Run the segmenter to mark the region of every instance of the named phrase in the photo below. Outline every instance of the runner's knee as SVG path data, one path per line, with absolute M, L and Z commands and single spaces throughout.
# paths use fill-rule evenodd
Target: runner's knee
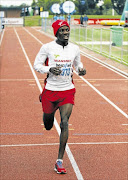
M 44 112 L 43 117 L 44 126 L 46 130 L 50 130 L 53 126 L 54 120 L 54 115 L 52 114 L 45 114 Z
M 54 121 L 44 121 L 44 126 L 46 130 L 50 130 L 53 126 Z
M 65 121 L 60 123 L 60 128 L 62 129 L 66 129 L 64 130 L 68 129 L 68 121 Z
M 52 125 L 44 125 L 46 130 L 52 130 L 50 129 L 54 126 Z

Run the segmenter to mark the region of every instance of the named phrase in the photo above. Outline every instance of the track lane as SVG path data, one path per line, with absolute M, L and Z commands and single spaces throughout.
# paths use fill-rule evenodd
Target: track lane
M 42 179 L 44 180 L 48 180 L 52 178 L 54 180 L 60 180 L 60 175 L 62 180 L 65 180 L 65 176 L 61 175 L 56 174 L 53 169 L 53 166 L 56 160 L 52 157 L 56 157 L 56 153 L 58 148 L 58 146 L 35 146 L 33 147 L 14 147 L 1 149 L 1 176 L 2 180 L 9 180 L 14 179 L 18 180 L 21 179 L 34 180 L 38 180 Z M 68 174 L 66 175 L 66 179 L 70 179 L 71 176 L 73 180 L 77 180 L 71 165 L 66 155 L 65 157 L 65 165 L 68 169 Z
M 1 91 L 2 95 L 1 102 L 2 106 L 1 111 L 1 143 L 7 145 L 19 144 L 42 143 L 59 142 L 59 137 L 55 128 L 49 133 L 44 130 L 42 124 L 42 116 L 41 118 L 42 111 L 41 106 L 38 100 L 39 89 L 37 87 L 34 80 L 32 81 L 33 77 L 29 67 L 26 69 L 27 62 L 19 44 L 13 29 L 9 28 L 6 32 L 5 37 L 3 40 L 3 46 L 4 46 L 2 58 L 2 72 L 1 74 L 2 80 L 0 81 L 1 85 Z M 21 178 L 35 180 L 35 178 L 40 178 L 49 179 L 53 176 L 55 177 L 52 179 L 59 179 L 58 175 L 53 171 L 55 161 L 56 161 L 58 149 L 58 145 L 51 148 L 51 146 L 39 147 L 38 146 L 34 147 L 12 147 L 14 146 L 1 147 L 1 158 L 2 156 L 1 165 L 1 176 L 2 180 L 13 179 L 11 178 L 17 179 Z M 76 180 L 76 176 L 67 156 L 65 154 L 65 165 L 69 168 L 69 172 L 67 176 L 68 180 L 71 176 Z M 11 51 L 6 52 L 10 47 Z M 63 176 L 62 179 L 66 179 Z M 49 161 L 51 163 L 48 165 Z
M 104 111 L 106 111 L 107 110 L 107 102 L 105 102 L 104 100 L 101 99 L 99 102 L 98 106 L 99 106 L 99 109 L 100 109 L 100 106 L 104 107 L 106 109 Z M 118 122 L 118 119 L 120 119 L 118 118 L 119 117 L 117 112 L 114 112 L 117 113 L 117 117 L 114 118 L 117 119 L 117 122 Z M 89 106 L 89 103 L 91 104 L 91 102 L 93 102 L 93 100 L 94 98 L 91 99 L 90 102 L 88 103 Z M 85 96 L 85 94 L 86 92 L 83 92 L 83 96 Z M 103 113 L 103 116 L 102 119 L 104 119 L 104 113 Z M 83 84 L 81 83 L 81 86 L 83 86 L 84 87 Z M 108 108 L 109 112 L 111 111 Z M 122 123 L 123 121 L 120 122 L 118 123 Z M 124 128 L 121 126 L 122 129 Z M 85 91 L 85 88 L 84 88 L 84 91 Z M 87 97 L 88 97 L 88 94 L 87 94 Z M 88 98 L 85 98 L 85 99 L 88 99 Z M 82 109 L 85 109 L 86 107 Z M 96 118 L 99 119 L 99 117 Z M 112 118 L 110 118 L 110 121 Z M 125 121 L 125 118 L 124 118 L 124 121 Z M 84 101 L 83 104 L 84 104 Z M 97 105 L 96 108 L 97 108 Z M 111 131 L 110 134 L 111 134 Z M 39 76 L 38 74 L 37 74 Z M 122 118 L 120 117 L 122 119 Z M 119 125 L 120 126 L 120 124 Z M 25 36 L 25 35 L 24 35 Z M 88 92 L 87 92 L 88 93 Z M 95 104 L 96 104 L 96 103 Z M 81 113 L 82 113 L 82 112 Z M 77 114 L 77 113 L 76 113 Z M 89 116 L 88 116 L 89 117 Z M 108 117 L 107 117 L 108 118 Z M 92 118 L 91 118 L 92 119 Z M 101 119 L 101 118 L 100 118 Z M 104 120 L 105 121 L 105 120 Z M 113 121 L 113 120 L 112 120 Z
M 87 152 L 88 146 L 82 146 L 82 149 L 79 145 L 79 150 L 75 148 L 78 148 L 78 146 L 70 145 L 71 149 L 73 150 L 73 154 L 75 154 L 75 158 L 76 158 L 83 175 L 85 179 L 92 179 L 100 177 L 101 179 L 105 178 L 108 172 L 109 172 L 109 177 L 113 177 L 111 173 L 111 169 L 113 165 L 114 164 L 110 164 L 110 156 L 107 160 L 106 150 L 104 155 L 103 151 L 107 149 L 110 153 L 116 151 L 117 146 L 111 148 L 107 146 L 102 146 L 103 150 L 101 151 L 101 155 L 99 156 L 99 160 L 94 156 L 91 159 L 91 155 L 96 155 L 99 151 L 100 147 L 96 148 L 96 146 L 92 146 L 91 150 L 91 154 L 88 150 Z M 83 100 L 81 103 L 81 98 L 80 98 L 82 91 L 84 94 L 90 95 L 88 94 L 93 95 L 88 103 L 88 105 L 92 103 L 93 101 L 91 100 L 95 99 L 95 93 L 90 92 L 90 88 L 88 86 L 87 89 L 87 93 L 84 91 L 85 87 L 84 88 L 83 82 L 77 82 L 77 80 L 76 81 L 77 89 L 80 89 L 77 93 L 78 94 L 80 95 L 75 98 L 79 98 L 75 101 L 78 102 L 75 107 L 74 109 L 79 107 L 78 111 L 75 115 L 73 111 L 74 116 L 70 117 L 73 119 L 69 122 L 72 123 L 72 129 L 75 128 L 73 129 L 75 130 L 70 130 L 70 134 L 69 141 L 71 137 L 73 143 L 76 138 L 79 142 L 85 141 L 89 141 L 92 137 L 94 135 L 88 136 L 90 137 L 85 136 L 84 139 L 82 136 L 82 139 L 78 137 L 72 137 L 76 135 L 72 135 L 77 132 L 77 133 L 81 132 L 81 127 L 85 127 L 88 126 L 88 128 L 87 129 L 83 128 L 84 133 L 95 133 L 93 132 L 99 133 L 100 128 L 105 128 L 104 124 L 106 121 L 104 120 L 102 125 L 98 127 L 98 119 L 96 123 L 95 124 L 95 120 L 100 116 L 96 114 L 96 117 L 94 113 L 94 120 L 91 116 L 90 118 L 90 113 L 92 110 L 97 111 L 97 109 L 88 109 L 89 106 L 82 106 L 86 104 Z M 123 159 L 120 163 L 121 164 L 121 168 L 120 169 L 119 167 L 119 163 L 116 168 L 117 169 L 119 168 L 119 172 L 121 170 L 124 165 L 124 169 L 126 169 L 126 165 L 125 159 L 126 161 L 126 154 Z M 104 157 L 105 154 L 106 156 L 107 161 L 105 161 L 108 166 L 108 171 L 105 172 L 105 168 L 102 167 L 101 162 L 103 163 Z M 114 128 L 110 126 L 115 126 L 115 120 L 111 125 L 111 121 L 113 121 L 113 119 L 112 118 L 108 124 L 107 124 L 110 129 L 111 127 L 111 130 L 105 130 L 110 132 L 109 133 L 113 132 Z M 82 120 L 85 116 L 86 111 L 82 112 L 83 107 L 87 110 L 88 114 L 86 115 L 89 117 L 86 123 Z M 121 145 L 122 151 L 120 151 L 117 155 L 119 160 L 121 159 L 120 156 L 123 151 L 126 152 L 125 149 L 125 145 Z M 110 140 L 108 137 L 102 137 L 101 135 L 101 138 L 95 139 L 93 137 L 93 140 L 100 140 L 98 141 Z M 67 164 L 68 160 L 66 155 L 65 158 L 66 168 L 68 165 L 68 169 L 72 171 L 71 166 L 70 168 L 70 163 Z M 123 128 L 118 128 L 119 124 L 115 127 L 115 129 L 117 128 L 116 132 L 122 132 L 120 133 L 126 132 L 121 129 Z M 57 134 L 53 132 L 50 133 L 52 136 L 52 142 Z M 119 123 L 122 122 L 122 115 L 120 115 L 119 118 Z M 27 168 L 28 162 L 25 158 L 24 162 L 26 165 Z M 109 111 L 110 105 L 107 105 L 105 108 Z M 126 177 L 126 173 L 122 176 L 122 172 L 119 177 L 125 177 Z M 97 161 L 96 166 L 92 166 L 93 163 Z M 38 112 L 40 111 L 36 112 L 36 116 L 40 116 Z M 45 136 L 46 137 L 50 134 L 44 131 L 46 133 Z M 124 137 L 118 139 L 124 141 Z M 45 160 L 44 159 L 49 156 L 47 155 L 41 160 Z M 83 155 L 85 160 L 84 163 L 84 167 L 83 164 Z M 36 166 L 38 170 L 38 172 L 40 172 L 40 168 Z M 44 171 L 47 171 L 47 167 L 44 167 Z M 30 179 L 31 175 L 29 173 L 27 174 Z M 98 107 L 99 105 L 95 104 L 95 101 L 92 104 L 94 104 Z M 33 162 L 37 164 L 36 159 Z M 32 177 L 36 177 L 36 173 L 34 169 L 35 176 Z M 91 118 L 92 124 L 89 123 Z M 73 76 L 77 79 L 79 77 L 75 76 Z M 40 103 L 39 105 L 37 109 L 39 110 Z M 55 115 L 57 116 L 59 120 L 59 118 L 58 114 Z M 43 77 L 41 76 L 40 76 L 38 73 L 38 77 Z M 104 110 L 101 110 L 101 115 L 103 111 Z M 80 153 L 77 151 L 81 152 L 81 156 L 80 157 Z M 51 170 L 49 167 L 48 171 L 50 171 Z M 119 115 L 117 112 L 117 115 L 115 118 Z M 110 117 L 114 117 L 111 114 Z M 4 158 L 7 154 L 7 152 L 6 152 Z M 53 164 L 51 165 L 53 166 L 54 163 L 52 159 Z M 16 169 L 15 168 L 14 175 L 16 171 Z M 115 140 L 114 139 L 114 136 L 113 138 L 111 140 Z M 115 157 L 114 156 L 113 160 L 115 163 L 114 159 Z M 32 51 L 32 47 L 31 49 L 32 53 L 34 50 Z M 27 53 L 29 54 L 29 49 Z M 101 122 L 102 118 L 101 120 L 100 118 L 100 124 Z M 52 153 L 52 158 L 54 157 Z M 11 160 L 11 164 L 13 164 L 12 161 Z M 77 118 L 77 120 L 74 118 L 78 117 Z M 20 160 L 19 162 L 17 161 L 19 165 Z M 81 92 L 80 90 L 81 88 L 82 90 Z M 85 98 L 86 100 L 86 96 L 84 96 Z M 18 164 L 16 163 L 14 162 L 16 165 Z M 86 165 L 86 169 L 85 171 L 85 167 Z M 50 175 L 52 174 L 54 173 L 50 173 Z M 37 136 L 36 141 L 38 138 Z M 90 155 L 89 157 L 88 154 L 90 154 Z M 66 178 L 68 179 L 67 175 Z M 26 40 L 29 41 L 29 39 Z M 100 130 L 103 131 L 103 130 L 105 129 Z M 79 103 L 80 100 L 80 105 Z M 85 120 L 86 122 L 86 117 Z M 96 131 L 95 129 L 96 126 Z M 51 141 L 46 141 L 49 142 Z M 17 153 L 19 152 L 18 150 Z M 56 178 L 58 177 L 57 175 Z M 69 176 L 72 177 L 74 176 Z
M 119 134 L 123 133 L 126 134 L 126 133 L 125 129 L 121 128 L 123 127 L 119 125 L 122 121 L 117 125 L 115 127 L 115 120 L 112 124 L 111 121 L 113 121 L 113 118 L 108 116 L 107 119 L 104 119 L 104 114 L 101 110 L 101 114 L 103 114 L 103 122 L 102 119 L 102 117 L 100 117 L 100 123 L 98 120 L 96 125 L 96 122 L 95 125 L 97 128 L 99 125 L 99 128 L 95 129 L 96 128 L 92 129 L 93 126 L 94 128 L 93 122 L 90 126 L 89 124 L 87 125 L 83 123 L 83 120 L 80 125 L 80 122 L 76 122 L 72 124 L 76 124 L 76 128 L 81 134 L 81 128 L 79 130 L 78 125 L 78 123 L 80 127 L 85 127 L 88 126 L 88 131 L 84 128 L 84 133 L 87 132 L 91 129 L 91 132 L 97 132 L 96 134 L 98 135 L 101 129 L 102 129 L 104 133 L 104 129 L 106 129 L 106 136 L 102 136 L 100 137 L 96 136 L 92 137 L 92 135 L 88 135 L 88 138 L 86 135 L 87 141 L 89 140 L 98 141 L 98 142 L 102 141 L 102 142 L 106 140 L 110 142 L 114 142 L 115 140 L 120 141 L 127 141 L 127 137 L 126 135 L 122 136 L 117 136 L 118 133 L 116 132 L 122 132 Z M 85 117 L 79 118 L 78 114 L 80 114 L 80 111 L 78 111 L 74 116 L 73 118 L 74 120 L 76 116 L 78 119 L 79 120 Z M 72 131 L 70 131 L 70 135 L 69 141 L 70 143 L 70 140 L 74 140 L 75 139 L 75 143 L 77 141 L 71 134 Z M 117 116 L 114 118 L 118 120 L 118 119 L 122 119 L 122 114 L 119 118 L 117 111 L 115 114 L 117 113 Z M 85 138 L 82 137 L 78 139 L 80 142 L 84 141 L 85 143 Z M 96 118 L 91 118 L 87 121 L 90 121 L 90 119 L 99 119 L 94 113 L 94 117 Z M 124 151 L 126 152 L 126 146 L 124 145 L 122 145 Z M 109 167 L 109 171 L 111 171 L 111 167 L 109 163 L 108 162 Z M 106 108 L 108 112 L 109 110 L 109 108 L 105 107 L 105 110 L 103 109 L 105 112 Z M 126 163 L 127 162 L 121 161 L 122 165 Z M 84 178 L 86 174 L 86 173 L 83 172 Z M 108 121 L 108 120 L 110 117 L 110 125 Z M 103 127 L 102 128 L 101 124 L 101 120 L 103 125 Z M 110 132 L 111 136 L 107 136 Z M 101 101 L 100 100 L 101 104 L 103 103 L 102 99 Z M 83 164 L 80 163 L 80 168 Z M 92 98 L 90 103 L 91 105 L 92 100 Z M 87 98 L 84 95 L 85 99 Z M 107 123 L 107 128 L 106 125 L 106 121 Z M 126 166 L 125 164 L 125 168 L 126 170 Z M 109 149 L 108 145 L 107 148 Z M 93 99 L 95 99 L 94 96 Z M 124 118 L 123 118 L 124 120 L 126 119 Z M 114 131 L 115 133 L 115 134 L 113 133 Z M 94 150 L 95 152 L 95 147 Z M 118 155 L 119 156 L 122 154 Z M 81 162 L 83 163 L 82 160 Z M 125 176 L 126 178 L 126 173 Z M 107 104 L 106 102 L 105 104 Z M 83 109 L 82 107 L 81 109 Z M 81 95 L 81 92 L 80 93 Z M 97 106 L 96 107 L 97 109 Z M 59 118 L 59 115 L 58 116 Z M 70 122 L 71 124 L 71 121 Z M 84 150 L 84 147 L 83 148 Z M 79 161 L 78 162 L 79 164 Z M 104 176 L 105 178 L 105 175 Z
M 79 145 L 79 149 L 78 149 L 77 145 L 70 145 L 70 147 L 75 157 L 82 174 L 85 180 L 127 180 L 127 144 L 122 144 L 102 145 L 98 144 L 100 145 Z
M 66 149 L 65 147 L 65 152 L 66 152 L 70 161 L 76 175 L 77 179 L 79 179 L 83 180 L 83 178 L 78 166 L 69 147 L 67 143 Z M 39 90 L 40 88 L 40 94 L 42 91 L 42 89 L 38 79 L 34 71 L 30 61 L 28 57 L 21 41 L 18 34 L 17 33 L 15 29 L 15 32 L 16 34 L 22 49 L 26 58 L 30 68 L 35 79 L 37 83 Z M 59 135 L 60 135 L 60 133 L 61 131 L 56 119 L 55 117 L 54 119 L 54 124 Z
M 122 120 L 122 115 L 119 116 L 118 112 L 112 110 L 110 105 L 106 103 L 105 106 L 105 110 L 103 107 L 103 110 L 100 110 L 101 115 L 93 114 L 94 117 L 92 119 L 92 117 L 88 119 L 88 121 L 89 123 L 91 118 L 92 122 L 92 125 L 91 123 L 87 124 L 84 123 L 82 118 L 86 117 L 85 116 L 85 112 L 84 111 L 84 115 L 79 118 L 80 111 L 77 112 L 72 119 L 75 119 L 76 116 L 78 120 L 82 119 L 81 120 L 81 124 L 80 121 L 76 122 L 78 121 L 73 122 L 73 124 L 76 128 L 73 129 L 77 129 L 77 135 L 78 131 L 82 134 L 82 128 L 79 129 L 78 125 L 78 123 L 80 127 L 85 127 L 83 128 L 84 133 L 90 132 L 90 128 L 91 129 L 92 135 L 89 135 L 85 137 L 81 136 L 79 139 L 79 142 L 82 142 L 86 140 L 89 141 L 87 140 L 102 142 L 106 140 L 109 142 L 114 142 L 115 140 L 120 141 L 122 142 L 127 140 L 126 130 L 121 127 L 120 124 L 121 123 L 123 119 L 125 120 L 125 118 L 123 118 Z M 122 165 L 123 167 L 123 164 L 126 170 L 126 163 L 123 159 L 123 162 L 120 158 L 121 154 L 120 153 L 118 154 L 120 162 Z M 74 138 L 76 143 L 77 141 L 73 135 L 74 134 L 71 134 L 72 131 L 70 131 L 70 136 L 69 141 L 70 143 L 70 140 L 74 140 Z M 109 109 L 111 112 L 109 116 L 107 114 L 107 118 L 104 118 L 104 114 L 106 111 L 106 109 L 109 113 Z M 113 162 L 111 166 L 110 161 L 110 159 L 108 159 L 108 164 L 109 168 L 108 168 L 111 173 L 111 167 L 113 166 Z M 89 103 L 90 105 L 92 101 L 98 98 L 93 95 Z M 113 121 L 113 114 L 115 114 L 114 120 L 115 119 L 120 123 L 117 125 L 115 125 L 115 121 Z M 100 107 L 97 109 L 100 109 L 101 104 L 97 106 L 95 102 L 91 104 L 95 104 L 96 108 L 95 110 L 91 109 L 95 112 L 96 111 L 98 106 Z M 126 146 L 124 145 L 122 145 L 122 149 L 126 152 Z M 80 165 L 80 167 L 83 166 L 82 162 L 83 163 L 81 159 L 80 163 L 78 162 Z M 105 174 L 101 176 L 102 178 L 106 177 L 107 173 L 106 171 L 106 174 Z M 84 102 L 81 107 L 80 104 L 80 103 L 78 103 L 80 108 L 83 109 L 83 106 Z M 85 178 L 86 176 L 86 174 L 83 170 L 83 174 Z M 86 94 L 84 90 L 84 97 L 86 100 L 85 94 Z M 85 128 L 86 127 L 88 127 L 88 132 Z M 98 99 L 97 101 L 102 103 L 102 100 L 98 101 Z M 102 135 L 100 136 L 98 136 L 100 133 L 100 131 Z M 93 136 L 93 133 L 98 135 Z M 78 86 L 77 88 L 78 90 L 78 87 L 80 92 L 80 88 Z M 95 123 L 95 118 L 98 121 L 96 122 Z M 56 119 L 59 119 L 59 115 L 57 116 L 58 118 Z M 120 131 L 120 136 L 116 135 L 119 134 Z M 106 145 L 107 149 L 109 149 L 108 145 L 107 147 Z M 93 150 L 95 151 L 95 149 L 93 146 Z M 121 118 L 121 121 L 118 121 L 118 119 L 120 120 Z M 105 137 L 104 134 L 104 133 L 106 133 Z M 84 147 L 81 148 L 84 150 Z M 90 93 L 90 89 L 89 87 L 89 91 Z M 90 94 L 92 95 L 92 91 Z M 87 107 L 84 108 L 85 109 L 87 109 Z M 89 115 L 86 115 L 89 117 L 90 113 Z M 126 173 L 124 176 L 126 177 Z M 96 126 L 98 128 L 95 128 Z M 80 94 L 81 96 L 81 91 Z M 109 122 L 107 121 L 110 120 Z M 71 120 L 70 123 L 72 122 Z M 126 157 L 125 155 L 125 157 L 124 160 Z M 100 121 L 98 120 L 100 119 Z M 103 118 L 103 122 L 102 120 Z M 94 128 L 92 128 L 93 126 Z M 123 176 L 122 174 L 121 176 Z M 87 111 L 88 113 L 88 110 Z M 100 115 L 100 118 L 99 117 Z M 59 121 L 58 122 L 59 124 Z M 95 132 L 97 133 L 94 133 Z

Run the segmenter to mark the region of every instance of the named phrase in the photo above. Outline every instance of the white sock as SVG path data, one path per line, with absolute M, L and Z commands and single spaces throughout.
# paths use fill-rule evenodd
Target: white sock
M 59 161 L 61 161 L 63 164 L 63 160 L 61 159 L 57 159 L 56 162 Z

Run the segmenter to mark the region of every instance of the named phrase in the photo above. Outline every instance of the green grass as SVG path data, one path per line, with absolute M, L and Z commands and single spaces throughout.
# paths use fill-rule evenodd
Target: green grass
M 72 41 L 73 41 L 79 44 L 79 43 L 82 43 L 81 45 L 82 46 L 84 46 L 94 51 L 98 52 L 107 56 L 109 56 L 109 54 L 110 44 L 103 44 L 105 43 L 103 42 L 108 42 L 109 43 L 110 39 L 110 29 L 106 29 L 90 28 L 81 28 L 83 27 L 79 28 L 71 29 L 70 37 Z M 111 46 L 111 57 L 115 59 L 117 61 L 121 61 L 122 58 L 124 64 L 127 63 L 128 65 L 128 47 L 127 45 L 123 45 L 123 50 L 121 46 Z M 117 41 L 121 42 L 122 36 L 121 34 L 117 34 L 116 37 L 119 39 L 114 39 L 115 37 L 113 39 L 113 33 L 112 36 L 112 41 L 117 42 Z M 123 39 L 125 42 L 128 41 L 128 33 L 125 31 L 123 34 Z M 93 43 L 95 41 L 100 42 L 101 40 L 102 37 L 102 45 Z M 82 42 L 84 42 L 87 44 L 83 44 Z M 120 37 L 120 41 L 119 40 Z M 93 42 L 92 40 L 93 38 Z M 87 43 L 86 42 L 87 40 Z
M 128 31 L 128 26 L 126 29 L 124 26 L 124 30 L 127 31 Z
M 41 25 L 41 17 L 39 16 L 26 16 L 25 19 L 25 26 L 37 26 Z
M 37 26 L 41 25 L 41 17 L 39 16 L 26 16 L 25 19 L 25 26 Z M 91 19 L 97 19 L 95 18 L 104 19 L 110 19 L 108 18 L 113 19 L 118 19 L 122 17 L 119 15 L 111 16 L 113 15 L 89 15 L 87 16 Z M 78 19 L 80 18 L 80 15 L 71 15 L 71 18 Z M 53 15 L 49 15 L 49 19 L 53 19 Z
M 85 40 L 86 32 L 87 34 L 88 41 L 89 39 L 92 40 L 92 32 L 93 34 L 93 38 L 95 41 L 99 41 L 100 40 L 101 32 L 102 34 L 102 41 L 106 41 L 110 40 L 110 29 L 96 28 L 89 28 L 88 26 L 87 30 L 84 28 L 78 28 L 80 27 L 76 28 L 74 29 L 76 30 L 72 29 L 71 30 L 71 35 L 74 36 L 74 33 L 76 35 L 75 40 L 78 41 L 80 40 L 81 41 Z M 124 40 L 127 41 L 128 41 L 128 33 L 124 32 L 123 37 Z M 118 37 L 120 34 L 116 33 Z M 79 37 L 80 34 L 80 39 Z
M 96 18 L 101 19 L 119 19 L 122 17 L 119 15 L 114 15 L 116 16 L 108 15 L 88 15 L 88 18 L 93 19 L 98 19 Z M 73 18 L 79 19 L 80 17 L 80 15 L 72 15 Z

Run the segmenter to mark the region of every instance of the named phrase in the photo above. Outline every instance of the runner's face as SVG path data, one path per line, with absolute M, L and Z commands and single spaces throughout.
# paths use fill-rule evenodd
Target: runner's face
M 58 40 L 60 40 L 62 42 L 67 42 L 69 38 L 70 30 L 69 32 L 69 27 L 67 26 L 61 26 L 63 27 L 59 28 L 57 36 Z

